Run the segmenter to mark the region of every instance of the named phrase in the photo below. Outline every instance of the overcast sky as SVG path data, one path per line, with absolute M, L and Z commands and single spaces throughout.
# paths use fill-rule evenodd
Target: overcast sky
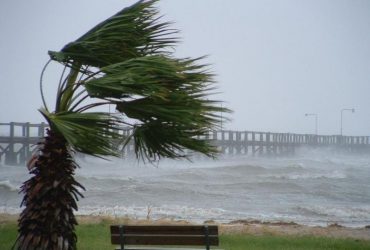
M 212 71 L 216 73 L 220 94 L 216 98 L 225 101 L 225 105 L 233 110 L 232 121 L 224 126 L 228 129 L 300 133 L 315 133 L 315 120 L 313 116 L 305 117 L 305 113 L 318 113 L 318 126 L 319 134 L 339 134 L 341 112 L 342 108 L 355 108 L 355 113 L 343 111 L 343 133 L 349 135 L 370 135 L 370 1 L 366 0 L 207 0 L 162 0 L 158 5 L 165 20 L 174 21 L 174 27 L 181 31 L 182 42 L 177 48 L 176 54 L 180 57 L 209 55 L 207 62 L 212 63 Z M 37 109 L 42 106 L 39 91 L 39 77 L 43 66 L 48 59 L 47 50 L 59 51 L 65 44 L 78 38 L 92 27 L 135 1 L 121 0 L 63 0 L 0 0 L 0 122 L 41 122 L 42 118 Z M 54 103 L 56 83 L 49 74 L 55 74 L 54 65 L 46 78 L 46 94 L 49 102 Z

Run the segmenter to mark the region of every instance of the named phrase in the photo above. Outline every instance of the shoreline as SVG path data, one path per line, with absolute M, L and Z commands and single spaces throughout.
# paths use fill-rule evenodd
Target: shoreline
M 237 220 L 226 223 L 222 223 L 211 220 L 209 221 L 204 221 L 204 224 L 215 224 L 219 226 L 220 234 L 244 234 L 260 236 L 258 235 L 285 236 L 306 236 L 325 237 L 342 239 L 351 238 L 349 239 L 370 240 L 370 226 L 355 228 L 346 227 L 335 223 L 327 226 L 312 226 L 302 225 L 292 222 L 268 222 L 257 220 Z M 77 215 L 76 217 L 79 224 L 97 224 L 101 223 L 112 224 L 150 224 L 154 225 L 169 224 L 177 225 L 196 224 L 203 224 L 184 220 L 177 220 L 168 218 L 156 219 L 137 219 L 126 217 L 100 216 L 96 215 Z M 17 223 L 18 214 L 10 214 L 0 213 L 0 225 L 12 223 Z

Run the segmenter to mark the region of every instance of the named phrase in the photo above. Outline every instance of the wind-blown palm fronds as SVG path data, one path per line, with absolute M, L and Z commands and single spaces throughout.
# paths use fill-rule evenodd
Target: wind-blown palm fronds
M 77 151 L 96 156 L 118 156 L 120 155 L 114 147 L 116 140 L 121 140 L 125 139 L 119 133 L 120 127 L 118 127 L 120 121 L 115 117 L 106 113 L 89 112 L 87 113 L 72 113 L 49 114 L 44 113 L 52 129 L 61 133 L 70 146 L 71 146 Z
M 166 22 L 159 22 L 157 9 L 152 5 L 159 0 L 151 0 L 149 1 L 140 1 L 133 5 L 120 11 L 115 15 L 96 26 L 77 40 L 68 44 L 59 52 L 49 52 L 51 58 L 57 61 L 66 63 L 74 61 L 78 61 L 85 65 L 100 67 L 124 61 L 132 58 L 141 57 L 147 55 L 168 53 L 168 47 L 172 46 L 176 43 L 177 38 L 171 36 L 178 31 L 169 28 L 170 23 Z
M 207 93 L 212 90 L 212 75 L 204 71 L 203 66 L 195 64 L 198 60 L 177 60 L 161 56 L 149 56 L 133 59 L 102 68 L 105 76 L 87 82 L 85 86 L 90 96 L 104 99 L 116 105 L 116 109 L 131 118 L 140 121 L 135 127 L 134 137 L 145 136 L 146 140 L 142 138 L 135 138 L 136 144 L 138 148 L 137 152 L 154 158 L 164 156 L 168 157 L 183 156 L 180 152 L 185 148 L 202 152 L 207 154 L 216 151 L 202 140 L 197 138 L 206 133 L 219 123 L 218 114 L 225 110 L 206 98 Z M 200 144 L 206 149 L 207 145 L 210 151 L 200 150 Z M 156 136 L 149 136 L 153 131 Z
M 29 167 L 33 176 L 22 187 L 22 191 L 25 195 L 22 204 L 26 206 L 19 219 L 19 234 L 14 249 L 76 249 L 76 236 L 73 229 L 77 222 L 72 212 L 77 209 L 77 201 L 82 187 L 74 178 L 74 171 L 77 166 L 73 159 L 73 152 L 80 152 L 98 157 L 119 156 L 116 146 L 118 142 L 135 141 L 135 154 L 143 159 L 150 159 L 186 157 L 193 151 L 212 156 L 218 151 L 205 139 L 210 130 L 215 129 L 221 122 L 220 114 L 230 112 L 217 101 L 209 99 L 214 90 L 213 75 L 207 70 L 208 66 L 200 63 L 205 58 L 192 58 L 176 59 L 171 52 L 178 39 L 173 36 L 178 32 L 170 28 L 170 22 L 162 22 L 154 5 L 158 0 L 142 0 L 104 21 L 73 42 L 69 43 L 57 52 L 49 51 L 51 60 L 63 64 L 64 69 L 59 82 L 54 109 L 49 108 L 44 100 L 44 107 L 40 111 L 51 127 L 46 136 L 40 144 L 38 153 L 30 160 Z M 123 125 L 132 127 L 133 131 L 129 138 L 124 138 L 121 132 Z M 114 106 L 117 113 L 104 112 L 93 109 L 108 105 Z M 41 74 L 40 85 L 42 89 L 42 78 L 46 65 Z

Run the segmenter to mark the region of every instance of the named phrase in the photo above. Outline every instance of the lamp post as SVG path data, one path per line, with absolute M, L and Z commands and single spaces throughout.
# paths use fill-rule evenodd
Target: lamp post
M 315 133 L 317 136 L 318 132 L 318 114 L 314 113 L 307 113 L 305 114 L 306 118 L 308 116 L 314 116 L 315 118 Z
M 341 123 L 340 134 L 342 137 L 343 133 L 343 112 L 346 111 L 351 111 L 353 114 L 355 111 L 355 109 L 354 108 L 348 109 L 349 108 L 345 108 L 341 110 Z

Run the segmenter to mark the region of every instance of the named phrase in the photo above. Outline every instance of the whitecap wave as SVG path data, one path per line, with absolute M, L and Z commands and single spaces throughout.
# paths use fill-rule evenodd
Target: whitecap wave
M 105 206 L 84 206 L 80 208 L 77 214 L 82 215 L 91 215 L 123 217 L 128 217 L 138 219 L 143 219 L 147 218 L 154 219 L 159 219 L 163 218 L 170 219 L 183 219 L 195 221 L 197 220 L 201 221 L 209 219 L 216 219 L 223 218 L 226 213 L 226 211 L 222 209 L 214 208 L 206 209 L 187 206 L 171 205 L 153 206 L 149 205 L 147 206 L 115 206 L 111 207 Z
M 10 182 L 12 181 L 9 180 L 4 180 L 0 181 L 0 188 L 6 189 L 8 191 L 14 192 L 18 192 L 20 189 L 20 187 Z
M 315 216 L 328 218 L 330 220 L 343 220 L 347 219 L 356 220 L 365 220 L 369 221 L 370 220 L 369 216 L 370 212 L 370 206 L 355 206 L 357 207 L 351 206 L 320 206 L 309 206 L 305 207 L 299 206 L 296 208 L 301 212 L 310 217 Z
M 298 173 L 292 172 L 294 173 L 276 174 L 268 174 L 263 177 L 271 178 L 282 179 L 294 180 L 303 179 L 303 180 L 308 179 L 344 179 L 348 177 L 346 173 L 342 171 L 337 170 L 339 171 L 323 172 L 306 172 Z

